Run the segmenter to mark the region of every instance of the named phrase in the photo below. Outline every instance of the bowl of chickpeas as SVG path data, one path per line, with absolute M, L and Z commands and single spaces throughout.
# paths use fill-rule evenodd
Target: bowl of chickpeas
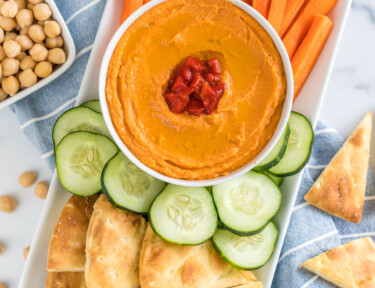
M 55 79 L 67 70 L 73 62 L 75 57 L 75 48 L 73 40 L 67 27 L 60 13 L 53 0 L 0 0 L 0 109 L 9 105 L 23 98 L 39 89 Z

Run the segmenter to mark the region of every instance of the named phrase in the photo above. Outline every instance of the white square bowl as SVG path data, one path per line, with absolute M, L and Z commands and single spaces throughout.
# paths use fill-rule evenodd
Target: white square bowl
M 0 109 L 8 106 L 20 100 L 41 88 L 48 84 L 54 80 L 67 70 L 73 63 L 75 58 L 76 52 L 74 43 L 72 37 L 64 20 L 54 1 L 52 0 L 44 0 L 50 7 L 52 11 L 52 18 L 60 24 L 61 28 L 61 35 L 64 41 L 64 48 L 66 55 L 66 62 L 60 65 L 56 66 L 55 70 L 47 77 L 39 80 L 36 84 L 28 88 L 23 89 L 13 96 L 11 96 L 0 102 Z

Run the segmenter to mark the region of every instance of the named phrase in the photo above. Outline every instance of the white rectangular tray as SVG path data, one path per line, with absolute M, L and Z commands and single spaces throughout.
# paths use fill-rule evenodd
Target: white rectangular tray
M 300 95 L 293 106 L 293 110 L 300 112 L 307 116 L 315 127 L 333 66 L 334 59 L 336 55 L 352 0 L 340 0 L 329 15 L 334 23 L 334 27 L 322 53 Z M 55 171 L 41 219 L 34 237 L 25 267 L 18 288 L 37 288 L 45 286 L 47 253 L 50 238 L 61 211 L 66 202 L 71 195 L 61 185 Z M 98 83 L 99 70 L 103 54 L 110 39 L 119 26 L 120 22 L 120 11 L 122 11 L 122 1 L 108 0 L 90 57 L 77 99 L 77 105 L 85 101 L 92 99 L 93 95 L 98 95 L 98 87 L 91 83 Z M 283 204 L 274 221 L 279 229 L 279 236 L 273 256 L 266 266 L 256 271 L 256 275 L 266 288 L 271 287 L 272 282 L 278 260 L 298 191 L 299 185 L 302 177 L 302 173 L 287 179 L 282 186 L 283 196 Z

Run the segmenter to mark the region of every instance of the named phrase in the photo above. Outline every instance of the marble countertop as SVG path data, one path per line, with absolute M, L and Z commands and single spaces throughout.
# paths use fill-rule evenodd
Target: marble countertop
M 2 109 L 0 115 L 0 195 L 13 195 L 19 203 L 19 207 L 11 214 L 0 213 L 0 241 L 5 247 L 5 251 L 0 257 L 0 282 L 5 282 L 11 288 L 16 287 L 24 264 L 23 249 L 30 244 L 43 207 L 44 201 L 37 198 L 34 193 L 35 185 L 26 189 L 21 188 L 17 181 L 18 177 L 22 172 L 31 170 L 37 172 L 39 181 L 47 181 L 52 178 L 52 173 L 45 164 L 36 150 L 22 133 L 15 117 L 8 109 Z M 337 130 L 345 138 L 365 113 L 369 111 L 375 112 L 375 1 L 369 0 L 354 0 L 327 92 L 320 117 Z M 375 168 L 375 156 L 370 159 L 371 166 Z M 375 144 L 370 151 L 375 152 Z

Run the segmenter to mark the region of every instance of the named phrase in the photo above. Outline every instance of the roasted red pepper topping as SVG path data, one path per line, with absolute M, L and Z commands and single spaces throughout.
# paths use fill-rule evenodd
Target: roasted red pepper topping
M 221 69 L 220 64 L 217 58 L 213 58 L 205 61 L 189 56 L 176 70 L 170 78 L 168 82 L 168 88 L 164 95 L 171 111 L 175 113 L 181 113 L 186 112 L 194 116 L 199 117 L 203 114 L 211 114 L 216 108 L 225 90 L 225 84 L 221 82 Z

